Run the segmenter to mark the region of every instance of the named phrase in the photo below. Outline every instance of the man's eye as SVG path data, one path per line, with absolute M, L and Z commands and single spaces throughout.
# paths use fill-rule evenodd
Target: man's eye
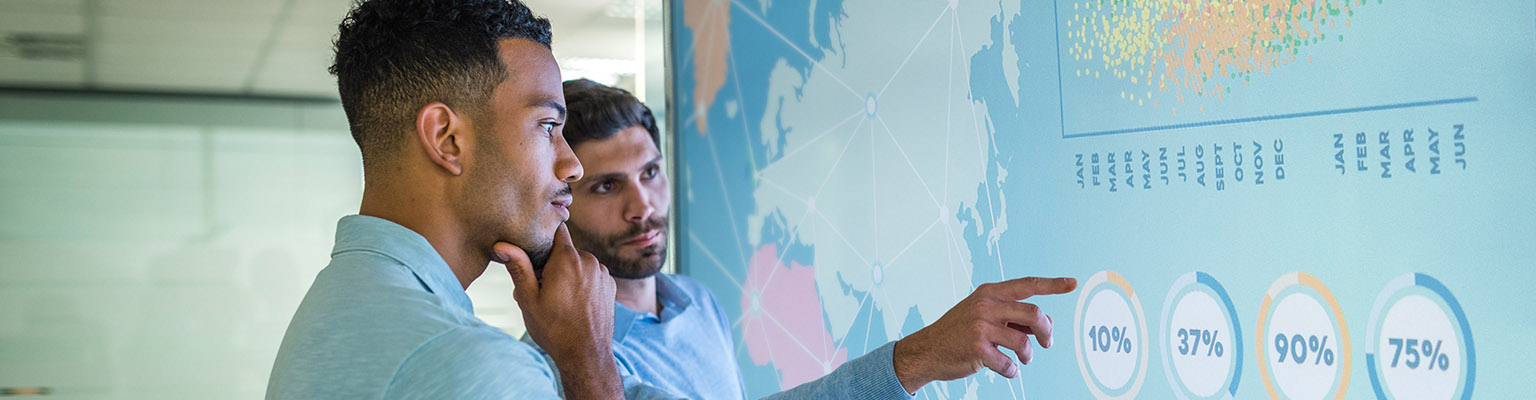
M 552 135 L 555 129 L 559 124 L 554 122 L 541 122 L 540 125 L 544 132 L 548 134 Z
M 612 189 L 613 183 L 609 182 L 605 182 L 594 186 L 593 191 L 596 193 L 606 193 Z
M 656 176 L 659 172 L 659 168 L 654 166 L 647 169 L 644 173 L 644 178 L 652 178 Z

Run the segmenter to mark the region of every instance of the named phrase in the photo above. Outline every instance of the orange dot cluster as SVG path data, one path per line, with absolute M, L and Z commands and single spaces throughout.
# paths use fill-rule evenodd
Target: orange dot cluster
M 1131 83 L 1130 88 L 1119 93 L 1122 99 L 1140 106 L 1159 106 L 1155 93 L 1171 93 L 1178 104 L 1184 104 L 1187 94 L 1219 100 L 1237 84 L 1247 85 L 1254 74 L 1267 74 L 1270 69 L 1294 62 L 1302 48 L 1329 40 L 1343 40 L 1343 35 L 1333 32 L 1348 26 L 1355 7 L 1364 4 L 1364 0 L 1097 0 L 1074 3 L 1064 29 L 1069 42 L 1068 53 L 1078 63 L 1071 73 L 1077 77 L 1098 78 L 1104 75 Z

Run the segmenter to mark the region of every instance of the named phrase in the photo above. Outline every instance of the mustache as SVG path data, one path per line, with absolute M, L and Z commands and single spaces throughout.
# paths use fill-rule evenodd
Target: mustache
M 565 184 L 563 188 L 557 190 L 551 195 L 551 199 L 558 199 L 570 196 L 574 193 L 572 188 L 569 184 Z
M 642 222 L 631 224 L 631 227 L 624 232 L 615 236 L 612 241 L 616 244 L 620 243 L 626 239 L 634 237 L 651 230 L 667 231 L 668 220 L 668 216 L 653 216 Z

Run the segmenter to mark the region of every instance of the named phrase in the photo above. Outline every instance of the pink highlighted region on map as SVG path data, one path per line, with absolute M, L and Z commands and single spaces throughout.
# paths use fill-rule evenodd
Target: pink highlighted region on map
M 771 243 L 759 247 L 753 254 L 741 300 L 743 311 L 742 337 L 748 349 L 750 358 L 756 366 L 770 364 L 779 372 L 781 388 L 786 389 L 817 379 L 847 361 L 847 350 L 836 346 L 821 315 L 822 307 L 815 284 L 813 267 L 792 262 L 787 268 L 778 257 L 777 245 Z

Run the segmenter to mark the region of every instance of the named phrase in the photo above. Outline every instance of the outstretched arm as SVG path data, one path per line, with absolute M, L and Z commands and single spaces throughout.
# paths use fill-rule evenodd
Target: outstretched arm
M 1034 335 L 1039 345 L 1048 349 L 1052 344 L 1052 319 L 1036 305 L 1021 301 L 1034 296 L 1069 293 L 1076 288 L 1077 282 L 1072 278 L 1046 278 L 1028 277 L 982 285 L 933 324 L 897 342 L 893 361 L 896 375 L 908 392 L 913 392 L 934 381 L 960 379 L 980 371 L 983 366 L 1011 379 L 1019 376 L 1018 366 L 997 349 L 1001 347 L 1013 350 L 1021 363 L 1028 364 L 1033 357 L 1029 335 Z
M 982 285 L 932 324 L 898 341 L 887 344 L 863 356 L 846 363 L 822 378 L 768 397 L 774 399 L 827 398 L 905 399 L 930 382 L 965 378 L 987 367 L 1008 378 L 1019 376 L 1018 367 L 997 348 L 1002 347 L 1013 350 L 1021 362 L 1027 364 L 1032 358 L 1030 335 L 1044 348 L 1052 346 L 1052 319 L 1034 304 L 1021 301 L 1034 296 L 1068 293 L 1076 288 L 1077 282 L 1072 278 L 1046 278 L 1028 277 Z

